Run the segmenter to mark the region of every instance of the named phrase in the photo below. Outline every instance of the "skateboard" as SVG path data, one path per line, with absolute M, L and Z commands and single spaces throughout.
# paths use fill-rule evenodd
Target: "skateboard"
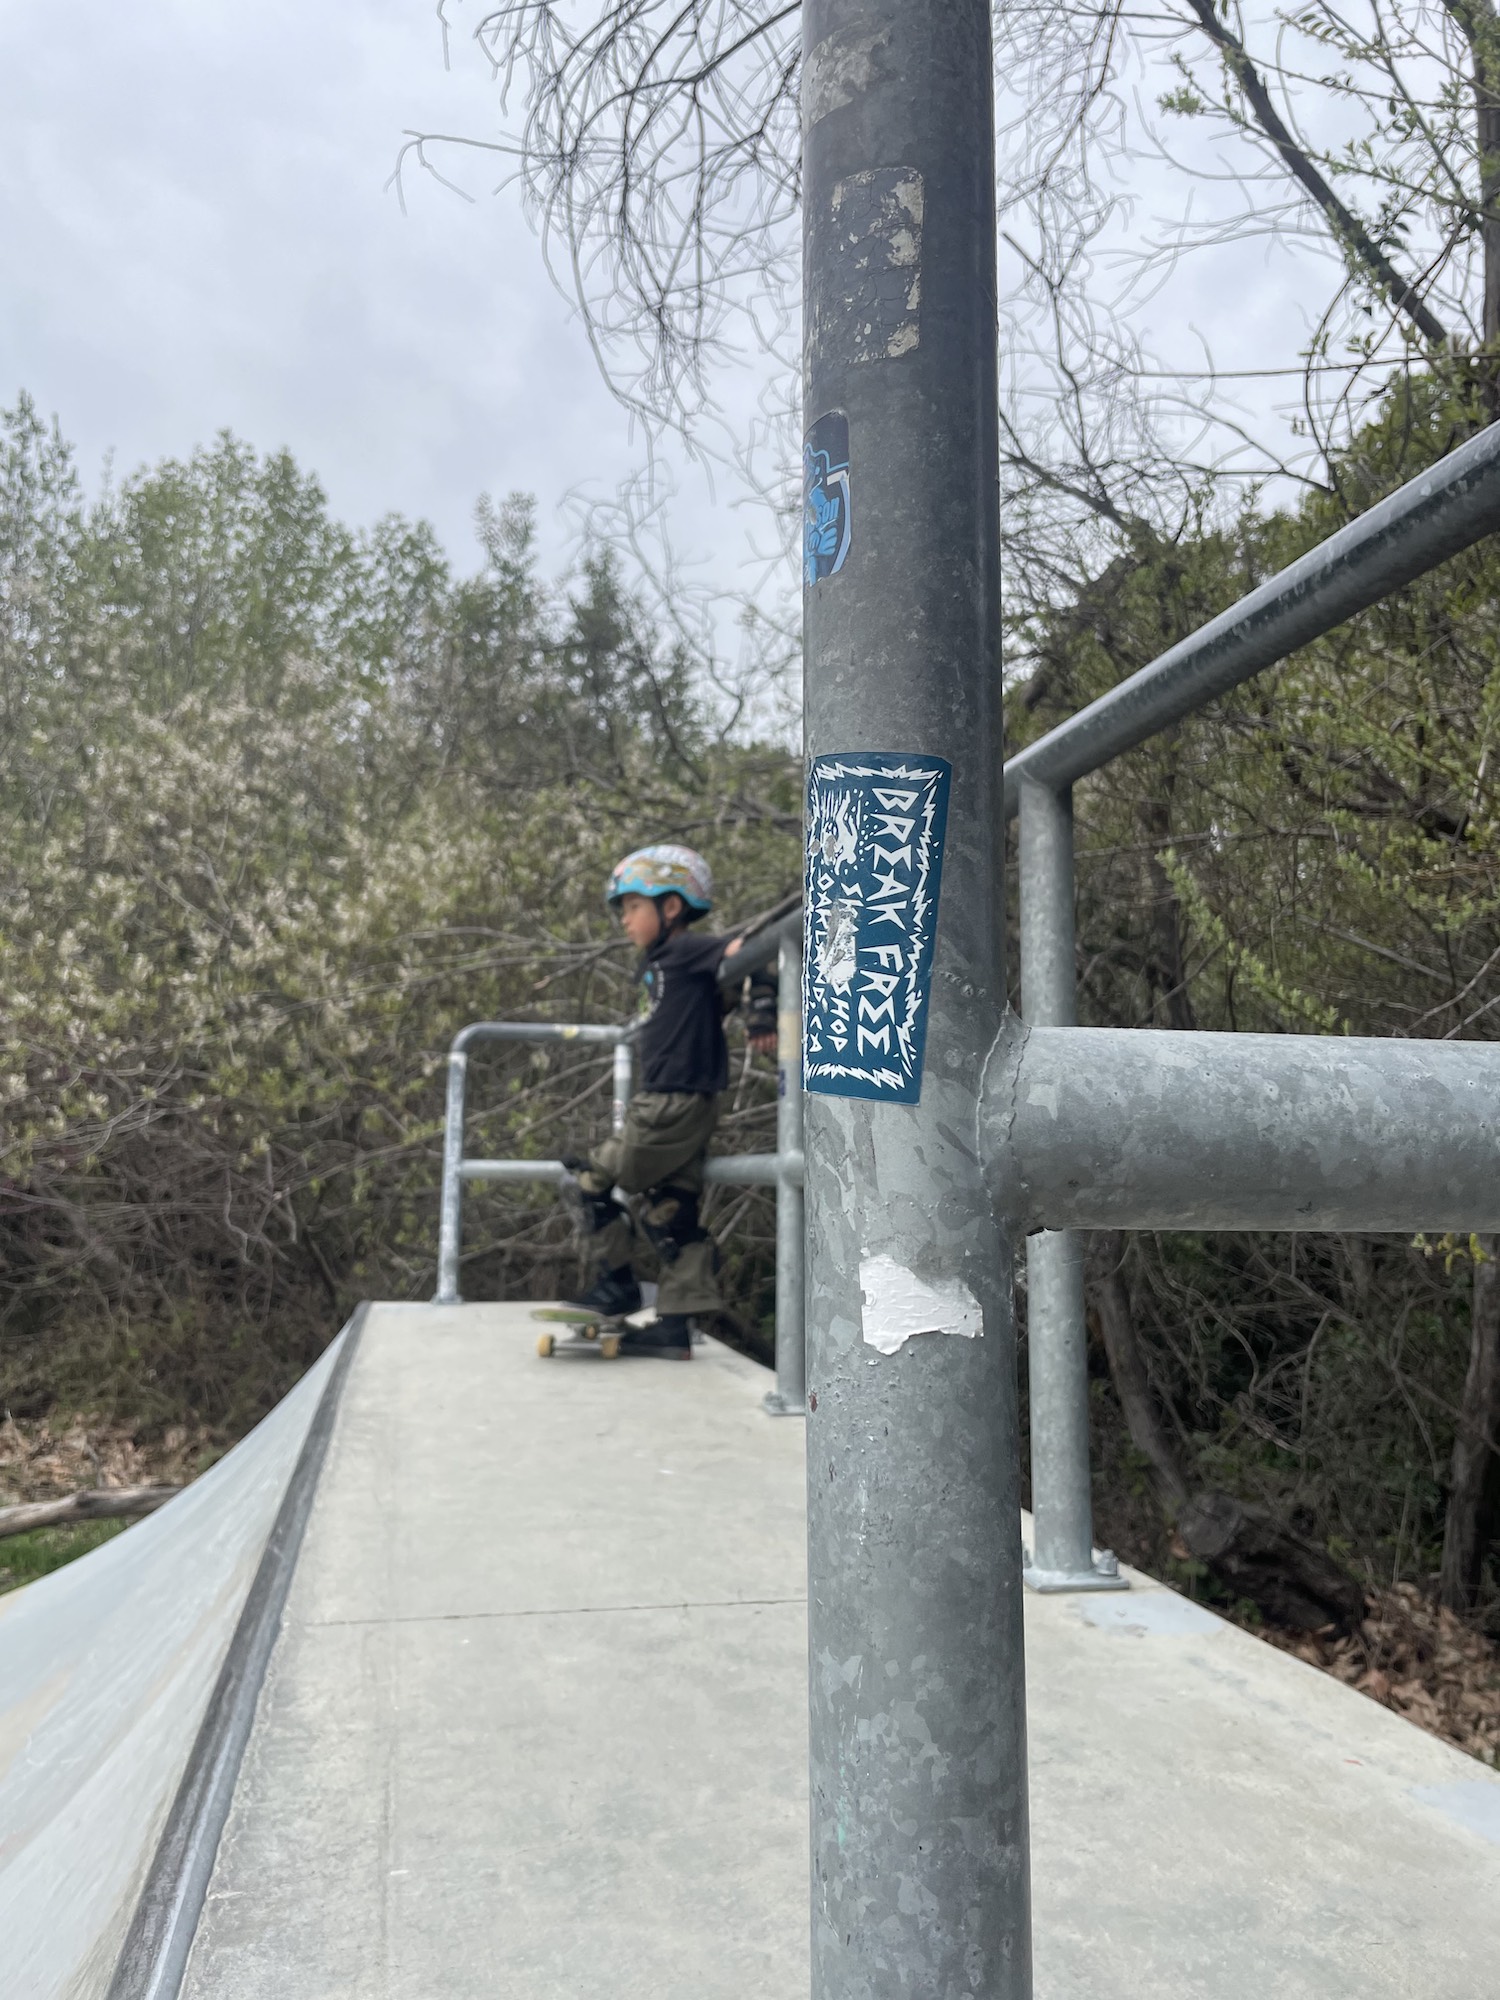
M 539 1357 L 549 1358 L 556 1354 L 597 1354 L 601 1359 L 612 1360 L 618 1357 L 621 1337 L 630 1325 L 629 1319 L 603 1316 L 597 1313 L 568 1307 L 547 1307 L 534 1310 L 531 1316 L 535 1320 L 568 1327 L 570 1331 L 561 1341 L 550 1331 L 541 1332 L 536 1343 Z

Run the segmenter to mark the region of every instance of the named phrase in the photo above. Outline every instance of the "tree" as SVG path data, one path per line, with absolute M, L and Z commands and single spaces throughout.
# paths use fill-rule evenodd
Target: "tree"
M 234 439 L 145 471 L 87 505 L 63 442 L 24 403 L 0 425 L 0 884 L 0 1274 L 0 1393 L 22 1415 L 52 1401 L 241 1427 L 285 1390 L 358 1295 L 420 1295 L 431 1287 L 443 1052 L 454 1030 L 474 1017 L 621 1018 L 633 1005 L 629 963 L 607 926 L 599 890 L 618 851 L 644 837 L 689 837 L 711 847 L 731 910 L 763 909 L 783 895 L 793 864 L 795 778 L 786 752 L 732 742 L 711 726 L 680 650 L 645 618 L 616 562 L 597 552 L 560 588 L 537 577 L 526 503 L 480 508 L 484 567 L 457 577 L 426 527 L 392 518 L 360 536 L 333 519 L 319 486 L 282 453 L 264 459 Z M 537 1151 L 564 1114 L 584 1141 L 608 1116 L 608 1066 L 564 1055 L 494 1062 L 477 1079 L 475 1138 L 502 1153 Z M 476 1204 L 472 1284 L 499 1292 L 568 1283 L 573 1252 L 550 1202 L 527 1195 Z M 749 1216 L 735 1249 L 748 1297 L 769 1283 L 769 1229 L 761 1208 L 732 1196 L 710 1226 Z M 771 1113 L 768 1083 L 747 1070 L 727 1129 L 750 1146 Z

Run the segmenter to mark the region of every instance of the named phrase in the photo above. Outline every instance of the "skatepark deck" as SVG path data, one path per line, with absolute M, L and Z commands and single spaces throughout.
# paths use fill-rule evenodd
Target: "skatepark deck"
M 190 2000 L 569 2000 L 598 1991 L 618 2000 L 792 2000 L 808 1991 L 802 1425 L 762 1414 L 763 1371 L 712 1342 L 685 1368 L 643 1360 L 564 1368 L 539 1361 L 527 1305 L 372 1308 L 356 1350 L 186 1973 Z M 1127 1595 L 1026 1601 L 1037 2000 L 1482 1999 L 1500 1986 L 1500 1778 L 1361 1696 L 1139 1576 Z M 73 1614 L 130 1550 L 173 1549 L 173 1512 L 212 1514 L 204 1482 L 149 1522 L 5 1603 L 0 1629 L 43 1638 L 51 1585 Z M 0 1827 L 24 1777 L 33 1839 L 0 1843 L 0 1931 L 20 1939 L 27 1909 L 6 1891 L 49 1828 L 36 1772 L 0 1757 Z M 26 1989 L 26 2000 L 104 1993 L 108 1924 L 80 1972 Z M 8 1710 L 0 1644 L 0 1746 L 22 1742 Z M 67 1923 L 67 1890 L 52 1893 L 48 1923 Z M 210 1479 L 234 1492 L 236 1453 Z M 185 1755 L 182 1728 L 154 1760 Z

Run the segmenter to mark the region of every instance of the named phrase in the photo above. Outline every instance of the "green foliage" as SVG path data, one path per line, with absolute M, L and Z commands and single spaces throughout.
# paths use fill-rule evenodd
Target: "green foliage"
M 1184 117 L 1201 117 L 1207 115 L 1209 107 L 1202 95 L 1190 84 L 1181 84 L 1158 96 L 1157 104 L 1164 113 Z
M 63 1566 L 108 1541 L 129 1524 L 121 1521 L 97 1521 L 47 1529 L 39 1529 L 0 1540 L 0 1595 L 21 1587 Z
M 332 519 L 319 486 L 283 453 L 262 459 L 231 437 L 84 503 L 66 446 L 25 403 L 0 418 L 0 1075 L 0 1397 L 21 1413 L 64 1403 L 242 1426 L 283 1390 L 359 1296 L 424 1296 L 433 1276 L 441 1060 L 454 1030 L 475 1017 L 618 1018 L 633 1006 L 628 957 L 607 926 L 599 889 L 618 850 L 643 838 L 688 837 L 711 850 L 730 914 L 769 906 L 795 878 L 796 783 L 790 758 L 720 741 L 696 696 L 688 661 L 649 627 L 607 554 L 591 556 L 568 588 L 546 588 L 536 574 L 526 502 L 479 508 L 483 568 L 457 577 L 426 527 L 393 518 L 360 535 Z M 556 1151 L 563 1109 L 582 1138 L 608 1113 L 604 1066 L 521 1056 L 478 1063 L 475 1140 L 497 1152 Z M 544 1203 L 476 1197 L 474 1295 L 571 1276 L 569 1241 Z M 764 1117 L 765 1090 L 750 1088 L 742 1117 Z

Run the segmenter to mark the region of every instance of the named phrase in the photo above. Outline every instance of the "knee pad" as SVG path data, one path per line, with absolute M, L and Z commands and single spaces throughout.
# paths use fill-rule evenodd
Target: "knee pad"
M 699 1203 L 697 1195 L 669 1186 L 660 1186 L 648 1190 L 642 1204 L 640 1217 L 641 1229 L 664 1264 L 672 1264 L 687 1244 L 707 1239 L 707 1233 L 699 1224 Z
M 596 1183 L 603 1177 L 589 1173 L 586 1168 L 583 1172 L 566 1174 L 560 1185 L 562 1196 L 573 1207 L 579 1226 L 585 1234 L 599 1233 L 617 1219 L 628 1219 L 628 1213 L 614 1198 L 609 1188 L 600 1189 Z

